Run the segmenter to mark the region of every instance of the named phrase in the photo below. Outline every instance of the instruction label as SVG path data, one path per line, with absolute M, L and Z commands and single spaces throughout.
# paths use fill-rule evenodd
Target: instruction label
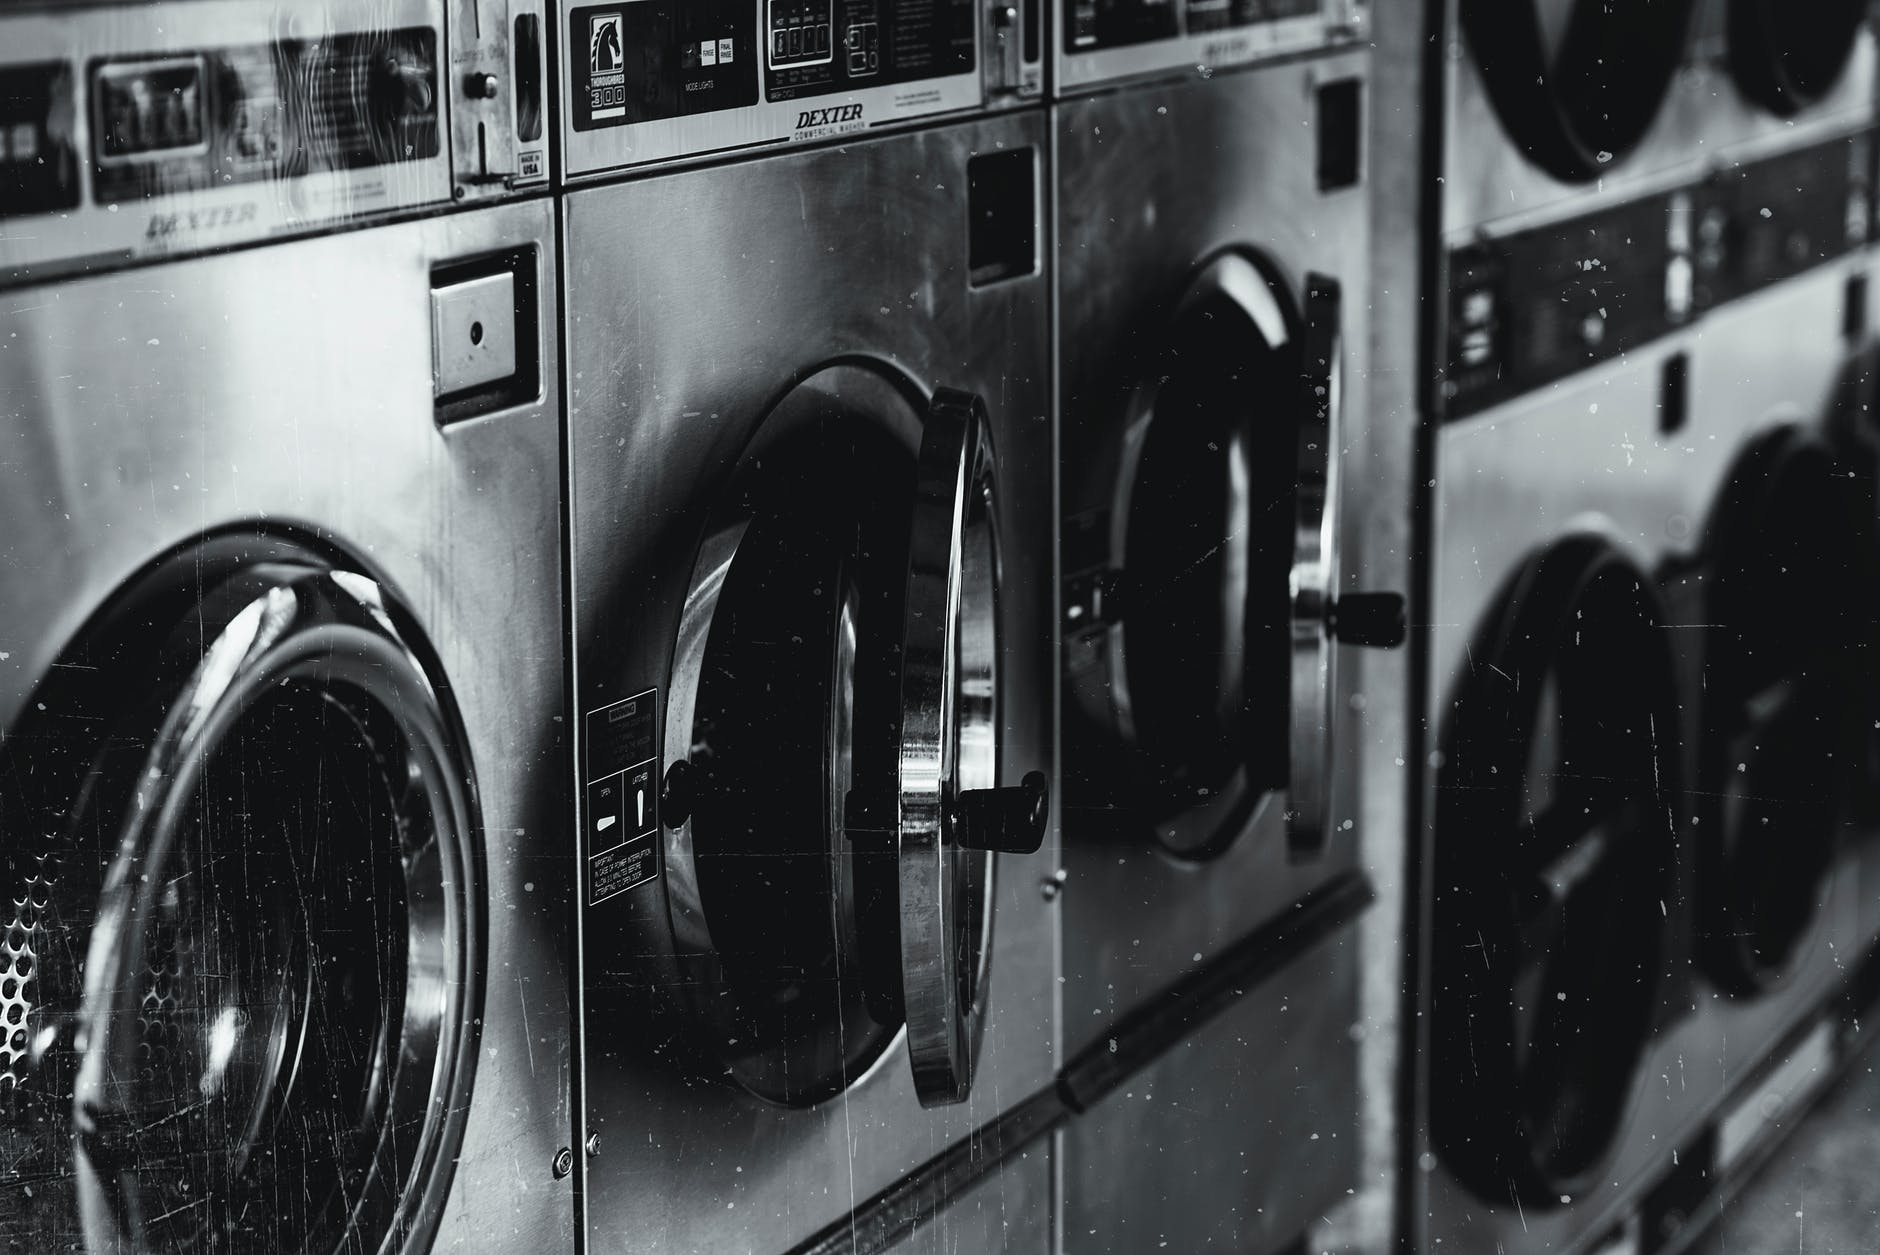
M 654 879 L 659 873 L 658 832 L 658 783 L 655 728 L 657 689 L 587 712 L 584 722 L 584 841 L 588 905 L 593 905 Z

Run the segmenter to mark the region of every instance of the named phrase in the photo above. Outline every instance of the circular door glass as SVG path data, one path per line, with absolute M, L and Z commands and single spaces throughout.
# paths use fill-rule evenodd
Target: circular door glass
M 1728 21 L 1731 68 L 1744 95 L 1770 111 L 1787 117 L 1819 101 L 1835 86 L 1852 56 L 1859 30 L 1870 8 L 1865 0 L 1818 0 L 1802 5 L 1777 3 L 1773 0 L 1731 0 Z
M 1629 153 L 1644 138 L 1681 64 L 1694 0 L 1612 3 L 1607 0 L 1462 0 L 1461 18 L 1479 72 L 1506 133 L 1532 160 L 1557 177 L 1573 181 L 1595 178 Z
M 267 565 L 196 587 L 199 609 L 152 653 L 133 634 L 153 620 L 143 607 L 102 628 L 67 663 L 95 671 L 92 681 L 48 686 L 10 755 L 11 803 L 46 820 L 47 840 L 15 865 L 14 919 L 0 976 L 8 1033 L 0 1086 L 14 1092 L 15 1111 L 66 1112 L 67 1138 L 29 1138 L 28 1162 L 59 1173 L 45 1206 L 72 1209 L 89 1250 L 325 1252 L 377 1246 L 435 1221 L 472 1057 L 461 1050 L 474 982 L 469 795 L 452 751 L 454 727 L 374 584 L 311 566 Z
M 771 1101 L 800 1107 L 845 1090 L 885 1049 L 905 1022 L 899 844 L 904 651 L 922 402 L 910 389 L 872 369 L 844 365 L 820 372 L 794 389 L 767 417 L 707 528 L 680 633 L 672 715 L 685 744 L 694 800 L 680 834 L 675 925 L 692 974 L 693 1004 L 718 1055 L 738 1084 Z M 990 702 L 994 686 L 986 642 L 969 631 L 952 638 L 961 666 L 948 689 L 948 721 L 961 730 L 954 748 L 969 774 L 996 756 L 994 726 L 988 717 L 955 718 Z M 990 888 L 990 861 L 982 856 L 954 866 L 965 901 L 985 902 Z M 964 915 L 948 921 L 948 936 L 980 953 L 983 924 Z
M 1120 601 L 1123 685 L 1118 698 L 1139 763 L 1143 801 L 1154 820 L 1168 819 L 1237 790 L 1244 807 L 1263 792 L 1286 788 L 1289 767 L 1291 610 L 1289 583 L 1295 543 L 1294 501 L 1301 366 L 1277 293 L 1252 264 L 1234 255 L 1208 273 L 1179 311 L 1167 351 L 1132 430 L 1136 451 L 1127 490 Z M 1157 823 L 1157 832 L 1174 853 L 1196 857 L 1210 853 L 1239 826 L 1231 820 L 1205 832 Z
M 1486 1197 L 1505 1199 L 1512 1187 L 1527 1207 L 1555 1207 L 1596 1175 L 1629 1110 L 1633 1072 L 1648 1039 L 1657 1000 L 1677 850 L 1670 800 L 1677 796 L 1677 708 L 1662 616 L 1643 576 L 1602 543 L 1566 541 L 1524 573 L 1474 651 L 1447 726 L 1436 804 L 1431 1077 L 1433 1132 L 1453 1172 Z
M 1872 566 L 1860 487 L 1843 472 L 1825 443 L 1786 427 L 1757 442 L 1740 461 L 1720 503 L 1710 540 L 1714 565 L 1708 587 L 1703 701 L 1706 820 L 1700 847 L 1705 951 L 1714 977 L 1732 991 L 1752 994 L 1781 976 L 1814 920 L 1838 839 L 1839 803 L 1847 771 L 1844 749 L 1859 736 L 1846 715 L 1845 687 L 1853 680 L 1865 630 L 1861 609 L 1836 592 L 1871 586 Z

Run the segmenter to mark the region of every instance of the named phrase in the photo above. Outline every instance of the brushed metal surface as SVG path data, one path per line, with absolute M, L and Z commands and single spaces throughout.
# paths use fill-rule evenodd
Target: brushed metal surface
M 1366 188 L 1319 193 L 1315 179 L 1316 140 L 1308 124 L 1316 84 L 1368 74 L 1368 55 L 1349 52 L 1168 87 L 1138 89 L 1059 105 L 1056 117 L 1061 518 L 1110 507 L 1117 497 L 1133 371 L 1155 350 L 1170 312 L 1209 255 L 1230 245 L 1252 249 L 1277 272 L 1300 305 L 1307 271 L 1320 271 L 1342 282 L 1348 319 L 1342 372 L 1350 387 L 1340 457 L 1352 483 L 1403 472 L 1371 437 L 1363 401 L 1369 340 Z M 1064 815 L 1064 1037 L 1069 1053 L 1101 1040 L 1107 1025 L 1185 972 L 1193 970 L 1357 858 L 1357 669 L 1348 669 L 1334 703 L 1339 715 L 1328 821 L 1333 838 L 1324 858 L 1290 862 L 1282 796 L 1264 798 L 1228 849 L 1204 863 L 1178 862 L 1158 851 L 1145 821 L 1128 821 L 1115 809 L 1125 798 L 1088 798 Z M 1325 998 L 1310 1011 L 1314 1051 L 1335 1101 L 1305 1097 L 1290 1077 L 1267 1071 L 1256 1046 L 1230 1065 L 1217 1055 L 1164 1065 L 1171 1086 L 1207 1088 L 1207 1071 L 1219 1067 L 1222 1092 L 1185 1109 L 1193 1149 L 1230 1143 L 1253 1121 L 1287 1123 L 1310 1109 L 1326 1154 L 1264 1161 L 1224 1196 L 1243 1200 L 1249 1187 L 1262 1193 L 1259 1235 L 1294 1234 L 1345 1192 L 1356 1172 L 1356 955 L 1342 946 L 1315 982 Z M 1138 1191 L 1135 1178 L 1146 1169 L 1138 1125 L 1119 1118 L 1074 1125 L 1064 1134 L 1067 1215 L 1107 1208 L 1111 1224 L 1138 1235 L 1165 1224 L 1207 1226 L 1198 1203 L 1210 1175 L 1195 1176 L 1195 1193 Z M 1362 568 L 1361 501 L 1336 520 L 1336 534 L 1352 556 L 1347 573 Z M 1065 758 L 1095 751 L 1093 730 L 1074 723 L 1067 681 Z M 1249 996 L 1247 1016 L 1277 1014 L 1285 981 Z M 1091 1223 L 1066 1221 L 1065 1249 L 1085 1248 Z M 1186 823 L 1220 822 L 1216 816 L 1192 813 Z
M 1350 1048 L 1359 964 L 1357 932 L 1350 930 L 1326 940 L 1064 1128 L 1060 1135 L 1064 1180 L 1063 1251 L 1120 1255 L 1151 1251 L 1263 1252 L 1282 1249 L 1315 1225 L 1354 1183 L 1358 1132 L 1353 1116 L 1356 1065 Z
M 1876 48 L 1872 29 L 1862 29 L 1854 56 L 1833 91 L 1805 113 L 1793 118 L 1780 118 L 1743 99 L 1731 75 L 1722 46 L 1720 8 L 1728 0 L 1703 0 L 1692 23 L 1693 43 L 1653 125 L 1640 145 L 1597 181 L 1586 184 L 1563 183 L 1527 160 L 1502 129 L 1455 16 L 1459 0 L 1447 0 L 1449 41 L 1446 51 L 1444 174 L 1441 193 L 1441 232 L 1450 245 L 1466 242 L 1479 229 L 1501 233 L 1568 212 L 1578 213 L 1702 176 L 1705 170 L 1854 130 L 1872 121 L 1875 104 Z
M 1469 660 L 1469 648 L 1479 624 L 1517 566 L 1564 532 L 1587 529 L 1604 535 L 1648 571 L 1696 550 L 1732 462 L 1749 438 L 1782 421 L 1816 422 L 1827 407 L 1846 348 L 1840 332 L 1846 278 L 1871 269 L 1870 258 L 1859 256 L 1825 266 L 1712 313 L 1696 324 L 1628 356 L 1578 373 L 1554 387 L 1442 429 L 1437 436 L 1429 721 L 1434 736 Z M 1819 915 L 1790 972 L 1771 994 L 1738 1002 L 1708 983 L 1691 961 L 1693 831 L 1684 823 L 1679 894 L 1667 907 L 1671 923 L 1661 1027 L 1633 1081 L 1633 1107 L 1597 1189 L 1549 1212 L 1476 1197 L 1455 1182 L 1441 1166 L 1415 1176 L 1427 1193 L 1421 1209 L 1431 1250 L 1570 1250 L 1616 1222 L 1796 1022 L 1844 976 L 1853 951 L 1854 868 L 1841 866 L 1824 885 Z M 1657 414 L 1660 368 L 1669 355 L 1690 355 L 1689 423 L 1681 432 L 1661 437 Z M 1680 675 L 1688 694 L 1695 692 L 1695 675 Z M 1433 773 L 1425 771 L 1426 798 L 1433 795 Z M 1686 758 L 1697 738 L 1685 731 Z
M 968 285 L 965 161 L 975 153 L 1032 146 L 1044 167 L 1045 117 L 1032 112 L 571 193 L 566 204 L 569 436 L 577 710 L 590 710 L 658 685 L 664 698 L 695 553 L 719 493 L 763 416 L 797 380 L 834 359 L 863 357 L 899 370 L 928 390 L 941 385 L 978 392 L 987 403 L 998 464 L 993 511 L 1001 521 L 1002 780 L 1052 766 L 1051 430 L 1048 405 L 1048 281 L 1045 271 L 975 289 Z M 806 1110 L 763 1104 L 723 1078 L 690 1071 L 660 1043 L 685 1030 L 668 1015 L 647 1019 L 636 981 L 670 963 L 680 913 L 659 881 L 589 907 L 583 920 L 586 1129 L 601 1136 L 602 1153 L 585 1164 L 589 1250 L 781 1250 L 817 1231 L 1003 1109 L 1051 1083 L 1056 1062 L 1055 910 L 1038 888 L 1055 864 L 1055 833 L 1036 857 L 1000 857 L 983 1054 L 971 1097 L 955 1108 L 921 1110 L 899 1042 L 843 1094 Z M 690 748 L 666 743 L 664 764 Z
M 86 618 L 136 569 L 208 529 L 240 524 L 297 529 L 341 547 L 413 610 L 449 679 L 467 731 L 485 825 L 488 951 L 478 1063 L 464 1142 L 435 1250 L 572 1249 L 572 1183 L 553 1179 L 550 1162 L 571 1137 L 567 935 L 570 884 L 565 841 L 556 392 L 551 375 L 535 401 L 440 432 L 432 420 L 430 269 L 433 264 L 534 243 L 545 307 L 552 310 L 556 270 L 550 206 L 540 201 L 18 291 L 0 311 L 0 424 L 10 437 L 0 457 L 0 728 L 10 725 L 38 679 Z M 555 328 L 540 326 L 542 361 L 557 360 Z
M 1365 202 L 1362 188 L 1320 195 L 1313 184 L 1314 150 L 1309 128 L 1280 122 L 1307 112 L 1314 82 L 1364 73 L 1363 54 L 1344 54 L 1316 62 L 1256 69 L 1197 84 L 1134 91 L 1062 105 L 1058 112 L 1058 170 L 1062 514 L 1107 508 L 1118 492 L 1124 400 L 1135 385 L 1129 369 L 1153 349 L 1165 315 L 1211 253 L 1233 244 L 1253 248 L 1276 268 L 1297 296 L 1308 269 L 1340 277 L 1353 318 L 1365 308 Z M 1325 862 L 1288 867 L 1282 808 L 1269 798 L 1226 854 L 1203 865 L 1178 864 L 1152 851 L 1145 830 L 1130 840 L 1104 832 L 1102 814 L 1066 815 L 1066 1042 L 1073 1051 L 1100 1034 L 1105 1023 L 1282 908 L 1351 859 L 1351 842 L 1343 833 Z M 1362 411 L 1347 409 L 1351 478 L 1363 481 Z M 1345 342 L 1345 378 L 1362 380 L 1366 340 L 1354 325 Z M 1332 811 L 1334 829 L 1351 817 L 1354 781 L 1342 772 Z M 1246 126 L 1252 117 L 1273 118 L 1272 126 Z

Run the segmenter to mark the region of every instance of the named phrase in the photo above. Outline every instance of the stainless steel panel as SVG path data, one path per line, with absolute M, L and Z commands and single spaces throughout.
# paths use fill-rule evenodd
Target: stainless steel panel
M 1348 52 L 1175 86 L 1137 89 L 1063 104 L 1056 110 L 1061 517 L 1110 506 L 1118 492 L 1125 399 L 1136 382 L 1122 373 L 1160 338 L 1167 313 L 1211 253 L 1233 245 L 1253 250 L 1272 266 L 1298 302 L 1307 272 L 1323 272 L 1344 284 L 1343 376 L 1348 386 L 1338 458 L 1348 485 L 1406 474 L 1404 444 L 1376 427 L 1368 407 L 1369 238 L 1366 186 L 1320 193 L 1310 112 L 1316 85 L 1369 74 L 1369 56 Z M 1064 1132 L 1067 1250 L 1259 1249 L 1294 1237 L 1357 1182 L 1357 954 L 1348 934 L 1252 992 L 1228 1015 Z M 1098 1043 L 1116 1018 L 1208 960 L 1360 857 L 1359 746 L 1380 733 L 1362 722 L 1364 665 L 1343 668 L 1333 706 L 1337 712 L 1326 856 L 1303 864 L 1289 860 L 1283 796 L 1266 797 L 1227 851 L 1201 864 L 1176 862 L 1156 849 L 1145 826 L 1127 831 L 1100 812 L 1065 814 L 1064 1029 L 1067 1052 Z M 1335 528 L 1348 578 L 1362 572 L 1376 544 L 1378 503 L 1354 491 L 1342 502 Z M 1309 1056 L 1315 1080 L 1304 1084 L 1295 1073 Z
M 1518 565 L 1565 532 L 1590 529 L 1611 539 L 1647 571 L 1696 549 L 1728 469 L 1748 438 L 1781 421 L 1812 422 L 1824 412 L 1842 360 L 1841 307 L 1845 280 L 1870 264 L 1860 257 L 1828 265 L 1729 306 L 1619 361 L 1599 364 L 1551 388 L 1443 429 L 1437 434 L 1431 658 L 1431 735 L 1436 736 L 1483 617 Z M 1410 1181 L 1428 1191 L 1418 1211 L 1441 1250 L 1568 1249 L 1614 1224 L 1784 1036 L 1841 979 L 1851 946 L 1853 873 L 1843 868 L 1825 885 L 1818 920 L 1779 990 L 1755 1000 L 1737 1001 L 1706 983 L 1688 961 L 1688 938 L 1673 936 L 1665 973 L 1674 1023 L 1659 1032 L 1634 1078 L 1634 1105 L 1598 1187 L 1569 1206 L 1546 1211 L 1478 1198 L 1439 1167 Z M 1668 437 L 1657 432 L 1659 372 L 1667 356 L 1690 354 L 1689 426 Z M 1669 909 L 1675 921 L 1694 896 L 1689 830 L 1680 893 Z
M 1005 782 L 1052 764 L 1051 437 L 1048 403 L 1048 280 L 1044 272 L 973 289 L 968 283 L 965 161 L 975 153 L 1030 146 L 1045 166 L 1043 114 L 1024 114 L 573 193 L 566 202 L 569 434 L 577 710 L 600 708 L 667 682 L 695 549 L 717 495 L 760 420 L 799 377 L 834 358 L 865 357 L 921 382 L 976 391 L 987 401 L 999 465 L 994 508 L 1003 533 L 1002 676 L 1006 682 L 1000 764 Z M 806 1110 L 769 1105 L 659 1049 L 677 1022 L 622 1019 L 634 999 L 622 963 L 662 963 L 672 952 L 675 911 L 663 880 L 589 907 L 583 921 L 586 1129 L 601 1136 L 601 1152 L 585 1165 L 589 1249 L 782 1250 L 818 1230 L 1000 1111 L 1052 1083 L 1056 1061 L 1056 917 L 1039 884 L 1055 865 L 1055 832 L 1037 856 L 1000 859 L 985 1036 L 977 1082 L 965 1104 L 930 1111 L 919 1107 L 899 1042 L 844 1094 Z M 689 747 L 666 745 L 665 762 Z
M 1317 270 L 1341 279 L 1349 318 L 1343 367 L 1346 380 L 1364 380 L 1368 338 L 1358 320 L 1368 303 L 1366 206 L 1363 187 L 1319 194 L 1310 128 L 1276 123 L 1308 111 L 1314 83 L 1364 73 L 1369 60 L 1362 54 L 1342 54 L 1321 60 L 1251 71 L 1204 83 L 1130 92 L 1062 105 L 1057 114 L 1062 514 L 1109 507 L 1116 491 L 1121 451 L 1121 400 L 1135 382 L 1117 374 L 1160 333 L 1160 320 L 1210 253 L 1233 244 L 1253 248 L 1273 264 L 1297 296 L 1306 271 Z M 1357 783 L 1347 754 L 1336 767 L 1330 825 L 1337 834 L 1326 861 L 1289 866 L 1280 799 L 1268 798 L 1227 853 L 1200 866 L 1174 863 L 1142 840 L 1100 844 L 1073 831 L 1081 816 L 1066 818 L 1066 1045 L 1071 1052 L 1099 1038 L 1108 1022 L 1276 913 L 1351 860 Z M 1370 461 L 1361 388 L 1346 410 L 1342 471 L 1353 484 L 1390 470 Z M 1352 518 L 1339 520 L 1340 540 L 1357 538 Z M 1275 126 L 1248 126 L 1248 118 L 1273 118 Z
M 440 432 L 432 420 L 430 266 L 499 249 L 536 245 L 545 308 L 552 308 L 557 273 L 550 206 L 540 201 L 15 292 L 0 319 L 0 426 L 10 433 L 0 473 L 0 726 L 9 726 L 38 679 L 83 622 L 133 571 L 205 530 L 235 525 L 299 528 L 344 548 L 413 609 L 449 678 L 466 727 L 485 825 L 488 955 L 478 1064 L 463 1148 L 436 1249 L 573 1248 L 572 1182 L 555 1180 L 551 1162 L 571 1138 L 571 1063 L 567 955 L 569 894 L 558 542 L 559 449 L 553 376 L 532 402 Z M 557 361 L 556 332 L 543 324 L 542 361 Z
M 1065 1178 L 1062 1250 L 1127 1254 L 1152 1250 L 1257 1252 L 1278 1250 L 1312 1230 L 1356 1181 L 1360 1146 L 1353 1111 L 1358 1077 L 1352 1044 L 1359 964 L 1356 933 L 1349 931 L 1321 943 L 1069 1125 L 1060 1134 Z
M 892 1255 L 1048 1255 L 1054 1252 L 1055 1212 L 1054 1160 L 1049 1138 L 1016 1155 L 1002 1167 L 951 1201 L 946 1207 L 892 1249 Z

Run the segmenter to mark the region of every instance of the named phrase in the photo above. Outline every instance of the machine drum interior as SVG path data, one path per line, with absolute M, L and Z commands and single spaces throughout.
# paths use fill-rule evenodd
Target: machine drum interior
M 1183 306 L 1163 360 L 1129 495 L 1120 609 L 1129 711 L 1147 808 L 1155 820 L 1167 819 L 1237 788 L 1249 804 L 1261 794 L 1286 788 L 1289 773 L 1290 599 L 1300 363 L 1285 330 L 1259 326 L 1244 305 L 1223 291 L 1203 292 Z M 1157 823 L 1157 832 L 1176 855 L 1199 857 L 1218 852 L 1220 835 L 1238 830 L 1237 820 L 1202 833 Z
M 1646 135 L 1683 60 L 1695 0 L 1461 0 L 1461 19 L 1478 69 L 1505 130 L 1528 157 L 1557 178 L 1578 183 L 1611 171 Z
M 40 838 L 10 849 L 11 924 L 0 971 L 7 1039 L 0 1057 L 6 1157 L 35 1190 L 10 1189 L 6 1231 L 69 1234 L 83 1250 L 296 1252 L 375 1249 L 434 1220 L 469 1079 L 475 925 L 461 895 L 475 880 L 468 778 L 452 755 L 454 727 L 371 582 L 312 566 L 266 564 L 194 587 L 194 596 L 144 601 L 90 632 L 41 691 L 0 766 L 8 831 Z
M 1782 4 L 1775 0 L 1730 0 L 1728 15 L 1729 56 L 1732 72 L 1744 96 L 1779 116 L 1791 116 L 1821 100 L 1833 89 L 1853 55 L 1858 31 L 1870 8 L 1865 0 L 1818 0 L 1804 5 Z
M 1761 439 L 1744 454 L 1727 485 L 1708 539 L 1714 565 L 1707 589 L 1703 702 L 1705 819 L 1699 837 L 1704 952 L 1712 976 L 1733 993 L 1755 994 L 1780 978 L 1809 931 L 1836 848 L 1840 801 L 1850 765 L 1837 750 L 1861 736 L 1844 693 L 1857 678 L 1866 611 L 1836 591 L 1872 588 L 1876 575 L 1859 483 L 1841 472 L 1826 443 L 1787 426 Z
M 691 827 L 700 898 L 710 923 L 726 1015 L 714 1018 L 718 1050 L 739 1083 L 774 1102 L 808 1105 L 841 1091 L 886 1046 L 899 1022 L 865 979 L 859 893 L 871 880 L 844 851 L 845 805 L 857 771 L 875 748 L 894 744 L 895 710 L 884 698 L 896 661 L 889 645 L 899 618 L 897 555 L 905 548 L 905 499 L 912 472 L 907 451 L 878 431 L 835 415 L 765 456 L 763 470 L 740 489 L 737 512 L 749 521 L 720 591 L 698 686 L 691 759 L 700 781 Z
M 1577 536 L 1560 542 L 1521 574 L 1481 640 L 1448 720 L 1437 791 L 1432 932 L 1431 1112 L 1435 1141 L 1454 1174 L 1485 1198 L 1505 1202 L 1512 1188 L 1525 1208 L 1557 1207 L 1596 1177 L 1630 1109 L 1634 1073 L 1655 1022 L 1677 855 L 1672 803 L 1678 792 L 1677 703 L 1660 607 L 1644 576 L 1603 540 Z

